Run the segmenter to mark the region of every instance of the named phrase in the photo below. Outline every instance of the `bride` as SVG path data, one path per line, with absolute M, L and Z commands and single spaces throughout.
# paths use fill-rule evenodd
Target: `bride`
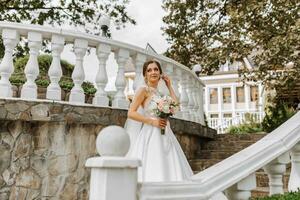
M 127 156 L 137 158 L 142 161 L 142 165 L 138 170 L 138 181 L 143 182 L 181 181 L 189 179 L 193 174 L 193 173 L 179 144 L 170 127 L 169 121 L 164 119 L 159 118 L 152 114 L 152 110 L 156 105 L 153 99 L 161 97 L 157 89 L 160 78 L 164 81 L 169 91 L 169 94 L 174 101 L 178 102 L 177 98 L 171 84 L 171 80 L 168 76 L 162 75 L 162 71 L 159 61 L 151 60 L 144 64 L 143 69 L 143 74 L 146 85 L 141 87 L 137 90 L 128 112 L 128 118 L 125 127 L 130 136 L 131 142 L 131 146 Z M 161 129 L 165 128 L 165 134 L 161 135 Z

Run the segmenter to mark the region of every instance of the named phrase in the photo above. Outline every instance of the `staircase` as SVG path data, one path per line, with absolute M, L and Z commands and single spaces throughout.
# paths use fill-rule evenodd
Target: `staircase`
M 198 154 L 196 159 L 190 161 L 191 167 L 195 173 L 199 172 L 217 163 L 224 159 L 225 159 L 247 147 L 259 140 L 267 134 L 243 134 L 239 135 L 225 134 L 220 134 L 216 136 L 215 140 L 211 140 L 204 144 L 201 150 Z M 256 189 L 252 191 L 252 196 L 255 197 L 267 196 L 269 192 L 268 181 L 268 177 L 266 173 L 261 169 L 256 172 L 257 185 Z M 288 165 L 287 173 L 285 175 L 283 179 L 284 186 L 285 192 L 287 187 L 290 170 L 290 165 Z

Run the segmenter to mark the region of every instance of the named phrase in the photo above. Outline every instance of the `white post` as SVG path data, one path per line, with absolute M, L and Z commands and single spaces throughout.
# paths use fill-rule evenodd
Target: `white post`
M 189 120 L 189 112 L 187 107 L 188 107 L 189 98 L 188 97 L 187 92 L 188 76 L 186 73 L 187 72 L 182 72 L 181 81 L 182 88 L 180 102 L 182 118 L 186 120 Z
M 30 99 L 36 99 L 37 97 L 37 86 L 35 82 L 36 79 L 39 74 L 39 69 L 38 60 L 39 50 L 41 49 L 42 43 L 42 37 L 41 33 L 33 32 L 29 32 L 28 35 L 28 45 L 30 49 L 30 54 L 29 59 L 26 65 L 24 70 L 25 74 L 27 80 L 23 86 L 21 92 L 21 98 Z
M 181 74 L 181 69 L 180 69 L 176 67 L 174 71 L 173 69 L 173 80 L 174 90 L 177 97 L 180 103 L 181 95 L 179 91 L 179 87 Z M 182 114 L 180 110 L 175 114 L 175 117 L 180 118 L 182 117 Z
M 125 78 L 124 69 L 126 63 L 129 58 L 129 51 L 122 49 L 120 49 L 117 53 L 117 58 L 118 68 L 119 66 L 115 84 L 117 89 L 117 92 L 112 103 L 112 106 L 116 108 L 120 108 L 127 109 L 129 105 L 129 101 L 126 98 L 124 92 L 126 86 L 126 82 Z
M 199 98 L 199 108 L 198 110 L 200 122 L 203 125 L 205 125 L 204 114 L 204 109 L 203 94 L 204 96 L 203 91 L 203 86 L 200 82 L 196 83 L 198 84 Z
M 248 113 L 250 110 L 250 103 L 251 99 L 250 98 L 250 86 L 247 84 L 246 83 L 244 87 L 245 89 L 245 99 L 246 109 Z
M 188 106 L 189 118 L 187 118 L 191 121 L 194 121 L 195 119 L 194 114 L 194 110 L 193 110 L 195 102 L 194 101 L 193 94 L 192 96 L 193 90 L 193 86 L 192 79 L 194 78 L 190 76 L 192 75 L 188 75 L 188 79 L 189 79 L 187 83 L 187 92 L 189 101 L 188 102 Z
M 74 50 L 76 57 L 76 62 L 75 67 L 72 74 L 72 78 L 74 83 L 74 86 L 71 91 L 69 101 L 71 102 L 80 103 L 84 103 L 85 101 L 85 97 L 84 92 L 81 85 L 82 85 L 83 81 L 84 81 L 85 75 L 83 67 L 83 59 L 86 53 L 87 48 L 88 46 L 88 42 L 87 40 L 79 39 L 75 39 L 74 46 Z
M 288 190 L 291 191 L 297 191 L 300 187 L 300 143 L 297 143 L 292 149 L 290 154 L 291 156 L 291 171 L 288 184 Z
M 97 87 L 97 91 L 93 100 L 93 104 L 95 105 L 104 106 L 108 106 L 109 104 L 109 100 L 107 96 L 107 94 L 104 90 L 108 81 L 108 79 L 106 69 L 106 62 L 108 58 L 111 51 L 111 47 L 109 45 L 103 44 L 99 44 L 97 50 L 97 55 L 99 62 L 98 72 L 97 73 L 95 82 L 96 82 Z
M 46 98 L 49 99 L 57 100 L 61 100 L 61 89 L 59 85 L 59 81 L 62 75 L 61 62 L 61 52 L 62 52 L 64 48 L 64 44 L 65 40 L 63 36 L 55 35 L 54 36 L 53 34 L 51 43 L 52 51 L 52 62 L 48 72 L 49 77 L 51 81 L 50 85 L 47 88 Z
M 263 167 L 264 171 L 268 174 L 270 191 L 269 195 L 278 194 L 283 194 L 283 186 L 282 177 L 286 170 L 286 164 L 289 163 L 289 155 L 288 153 L 284 153 L 284 154 L 280 156 L 276 159 L 271 162 L 265 166 Z
M 255 173 L 253 173 L 232 186 L 226 190 L 226 196 L 231 200 L 248 200 L 251 196 L 251 190 L 255 189 L 256 187 L 256 178 Z
M 232 85 L 231 88 L 231 98 L 232 114 L 232 119 L 235 119 L 236 117 L 236 85 Z
M 210 89 L 206 84 L 205 89 L 205 111 L 207 119 L 211 118 L 210 117 L 209 114 L 208 110 L 209 112 L 210 104 Z
M 135 64 L 135 74 L 136 74 L 134 79 L 133 86 L 133 90 L 136 91 L 142 84 L 143 86 L 144 81 L 143 74 L 143 65 L 147 58 L 145 55 L 141 54 L 138 53 L 134 58 Z
M 13 51 L 19 41 L 20 35 L 19 37 L 19 33 L 15 30 L 8 29 L 4 29 L 2 32 L 3 43 L 5 47 L 5 52 L 4 56 L 0 65 L 0 77 L 1 75 L 0 84 L 0 97 L 12 97 L 12 91 L 11 84 L 9 80 L 10 77 L 14 70 L 13 61 L 12 54 L 13 56 Z
M 199 113 L 197 113 L 198 110 L 200 106 L 199 105 L 199 100 L 201 100 L 197 97 L 200 95 L 198 95 L 199 93 L 197 85 L 197 81 L 196 79 L 192 79 L 192 96 L 194 101 L 193 114 L 192 112 L 194 119 L 194 121 L 199 123 L 200 119 L 199 117 Z
M 130 142 L 129 137 L 125 130 L 121 127 L 115 126 L 110 126 L 105 128 L 99 133 L 97 138 L 96 143 L 97 150 L 101 157 L 97 157 L 89 158 L 86 162 L 85 166 L 91 169 L 90 189 L 90 193 L 89 200 L 118 200 L 122 199 L 135 200 L 137 199 L 137 168 L 142 164 L 139 160 L 132 158 L 124 157 L 129 150 Z
M 222 111 L 223 107 L 223 92 L 222 87 L 218 86 L 218 112 L 219 116 L 218 121 L 218 125 L 221 131 L 219 132 L 222 133 L 223 133 L 223 115 Z
M 258 93 L 259 99 L 258 105 L 259 107 L 259 119 L 260 121 L 258 122 L 262 122 L 263 118 L 264 109 L 263 104 L 263 88 L 261 83 L 259 83 L 258 87 L 259 95 Z

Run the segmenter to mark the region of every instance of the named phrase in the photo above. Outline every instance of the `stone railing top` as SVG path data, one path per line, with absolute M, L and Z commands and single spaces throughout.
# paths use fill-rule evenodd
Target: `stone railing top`
M 174 65 L 188 72 L 194 76 L 196 80 L 204 86 L 204 84 L 196 75 L 193 71 L 189 69 L 185 66 L 169 58 L 162 55 L 153 53 L 145 50 L 145 49 L 132 45 L 122 42 L 114 40 L 100 36 L 97 36 L 77 31 L 68 30 L 55 28 L 48 26 L 43 25 L 43 26 L 39 25 L 25 24 L 10 22 L 0 22 L 0 30 L 5 29 L 10 29 L 17 30 L 21 36 L 27 36 L 28 32 L 38 32 L 42 34 L 43 39 L 51 39 L 52 35 L 55 34 L 64 36 L 66 43 L 73 43 L 76 38 L 88 40 L 88 46 L 96 48 L 100 44 L 106 44 L 111 46 L 112 51 L 115 51 L 121 48 L 129 51 L 130 55 L 134 55 L 138 53 L 152 57 L 164 62 Z
M 0 120 L 10 120 L 33 121 L 42 121 L 65 122 L 69 124 L 77 123 L 78 124 L 100 124 L 105 126 L 114 125 L 118 125 L 123 127 L 127 118 L 127 110 L 123 109 L 96 106 L 91 104 L 79 105 L 75 105 L 72 103 L 62 101 L 44 100 L 22 100 L 15 98 L 7 98 L 5 99 L 0 99 Z M 180 135 L 187 134 L 205 138 L 214 138 L 216 134 L 216 130 L 201 125 L 201 124 L 189 121 L 173 118 L 171 118 L 171 127 L 173 131 Z

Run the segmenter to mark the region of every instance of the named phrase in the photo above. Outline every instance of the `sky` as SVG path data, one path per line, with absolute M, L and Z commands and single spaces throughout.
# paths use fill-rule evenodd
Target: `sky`
M 127 11 L 129 16 L 136 20 L 137 24 L 135 25 L 129 25 L 128 23 L 126 27 L 119 30 L 116 29 L 112 23 L 110 26 L 111 33 L 112 35 L 112 39 L 134 45 L 143 48 L 145 48 L 148 42 L 154 49 L 157 53 L 161 53 L 165 52 L 169 45 L 168 45 L 161 29 L 163 25 L 162 18 L 165 14 L 165 11 L 161 8 L 162 2 L 161 0 L 131 0 L 127 7 Z M 94 82 L 97 71 L 98 65 L 98 61 L 95 55 L 95 51 L 92 51 L 90 56 L 85 56 L 84 60 L 85 80 L 92 82 Z M 111 54 L 107 62 L 107 72 L 109 79 L 109 81 L 106 87 L 106 90 L 115 90 L 114 82 L 115 82 L 117 70 L 117 64 L 113 58 Z M 62 59 L 65 59 L 74 64 L 75 64 L 75 55 L 70 50 L 70 48 L 65 48 L 62 54 Z

